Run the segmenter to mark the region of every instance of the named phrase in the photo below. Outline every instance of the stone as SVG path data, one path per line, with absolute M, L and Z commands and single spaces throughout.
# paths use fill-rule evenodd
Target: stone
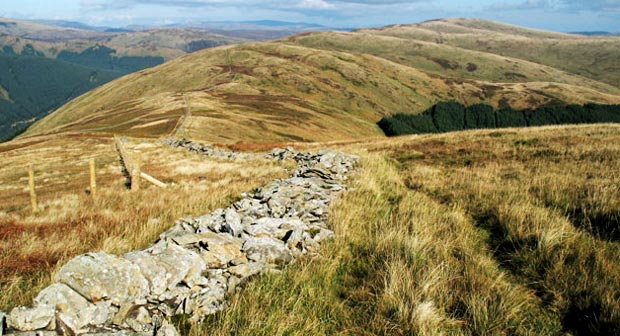
M 55 331 L 45 330 L 39 330 L 35 331 L 23 331 L 25 332 L 20 331 L 12 332 L 8 334 L 5 334 L 5 336 L 56 336 L 60 335 Z
M 221 227 L 225 222 L 224 214 L 224 209 L 218 209 L 210 214 L 202 216 L 196 218 L 197 223 L 196 228 L 197 228 L 196 232 L 201 233 L 210 231 L 213 232 L 221 232 Z
M 232 260 L 241 260 L 246 259 L 245 254 L 241 250 L 240 246 L 234 244 L 229 243 L 225 244 L 212 244 L 208 246 L 208 250 L 215 255 L 217 255 L 224 264 L 224 266 L 228 265 Z
M 246 258 L 244 254 L 243 257 L 235 258 L 231 260 L 229 264 L 233 266 L 237 266 L 239 265 L 246 264 L 249 262 L 247 258 Z
M 115 316 L 114 317 L 112 321 L 113 324 L 118 326 L 122 326 L 125 321 L 130 314 L 136 309 L 139 308 L 137 307 L 139 306 L 132 302 L 126 302 L 121 305 L 119 310 Z
M 135 332 L 131 330 L 101 330 L 97 332 L 83 334 L 83 336 L 150 336 L 149 334 L 145 333 L 140 334 Z
M 335 236 L 334 232 L 328 229 L 322 228 L 321 228 L 318 234 L 313 237 L 313 239 L 317 242 L 321 242 L 326 240 L 333 239 Z
M 228 234 L 222 233 L 217 233 L 209 231 L 208 232 L 189 234 L 178 236 L 170 237 L 174 242 L 181 246 L 193 246 L 203 244 L 209 245 L 212 244 L 222 244 L 231 243 L 241 245 L 241 243 L 237 238 L 232 237 Z
M 73 317 L 67 315 L 63 313 L 58 313 L 56 317 L 56 321 L 57 325 L 56 330 L 60 332 L 61 334 L 66 335 L 78 335 L 85 334 L 89 329 L 84 328 L 78 324 L 79 322 Z
M 55 317 L 56 311 L 55 307 L 47 305 L 39 305 L 32 308 L 21 307 L 15 308 L 11 311 L 7 317 L 7 327 L 10 329 L 14 329 L 20 331 L 33 331 L 42 329 L 55 330 Z
M 62 322 L 74 333 L 89 325 L 94 326 L 104 324 L 108 320 L 110 312 L 108 305 L 102 301 L 93 304 L 88 301 L 82 296 L 66 285 L 57 283 L 49 286 L 40 292 L 34 301 L 35 305 L 46 305 L 54 307 L 62 318 Z
M 266 269 L 273 266 L 263 263 L 251 262 L 249 263 L 231 267 L 228 270 L 231 275 L 244 279 L 262 273 Z
M 227 287 L 227 293 L 230 295 L 234 294 L 238 287 L 242 282 L 242 279 L 239 277 L 235 276 L 231 276 L 228 278 Z
M 174 326 L 168 322 L 169 321 L 164 320 L 161 326 L 157 331 L 158 332 L 154 335 L 157 336 L 178 336 L 180 335 Z
M 165 314 L 167 316 L 172 316 L 179 312 L 183 313 L 186 309 L 183 306 L 186 301 L 191 295 L 191 289 L 185 286 L 179 286 L 168 290 L 162 294 L 157 297 L 158 302 L 162 303 L 158 306 L 158 310 Z
M 120 258 L 103 252 L 91 253 L 79 256 L 73 259 L 63 266 L 56 275 L 56 281 L 65 284 L 88 299 L 92 302 L 96 302 L 104 299 L 109 300 L 112 304 L 119 305 L 123 302 L 128 301 L 133 301 L 139 298 L 143 298 L 147 296 L 149 292 L 149 284 L 138 266 L 125 259 Z
M 193 316 L 189 317 L 191 322 L 200 322 L 206 316 L 220 311 L 226 308 L 225 301 L 226 292 L 224 288 L 221 284 L 214 282 L 200 292 L 192 296 L 189 301 L 189 306 Z
M 202 283 L 202 273 L 206 268 L 206 264 L 198 254 L 192 251 L 183 248 L 173 243 L 162 242 L 145 251 L 132 252 L 125 255 L 124 258 L 129 260 L 138 266 L 150 284 L 151 292 L 152 295 L 160 295 L 167 289 L 173 288 L 183 281 L 191 287 Z
M 168 270 L 162 263 L 158 261 L 156 257 L 145 251 L 137 251 L 125 254 L 123 257 L 139 267 L 143 275 L 149 283 L 151 295 L 158 295 L 162 293 L 174 282 L 168 274 Z
M 291 252 L 283 242 L 274 238 L 264 237 L 254 237 L 247 240 L 244 245 L 243 248 L 249 259 L 258 262 L 281 264 L 290 262 L 293 257 Z
M 219 255 L 210 251 L 205 250 L 200 252 L 200 256 L 205 263 L 209 269 L 215 269 L 224 268 L 227 266 L 228 262 L 226 258 Z
M 226 210 L 225 215 L 225 220 L 226 222 L 232 230 L 232 235 L 234 236 L 238 236 L 242 233 L 243 229 L 243 227 L 241 224 L 241 219 L 238 213 L 231 207 Z
M 150 324 L 144 323 L 132 318 L 128 318 L 125 322 L 125 324 L 129 326 L 132 330 L 139 334 L 142 334 L 153 335 L 155 330 L 154 326 Z
M 272 198 L 268 201 L 268 205 L 270 209 L 271 216 L 277 218 L 282 218 L 286 212 L 286 206 L 284 205 L 282 200 L 274 198 Z

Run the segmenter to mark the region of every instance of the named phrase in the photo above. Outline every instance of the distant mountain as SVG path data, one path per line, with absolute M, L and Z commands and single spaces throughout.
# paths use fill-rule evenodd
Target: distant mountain
M 169 25 L 169 27 L 206 29 L 210 31 L 224 36 L 237 37 L 255 41 L 260 41 L 280 38 L 300 33 L 334 30 L 339 30 L 337 29 L 311 23 L 278 21 L 268 20 L 261 20 L 257 21 L 231 21 L 207 22 L 191 21 Z
M 582 35 L 589 36 L 607 36 L 618 35 L 620 34 L 603 31 L 584 31 L 582 32 L 571 32 L 570 34 Z
M 99 31 L 105 31 L 107 27 L 96 27 L 85 24 L 80 22 L 60 20 L 33 20 L 33 22 L 39 23 L 45 25 L 60 27 L 65 28 L 72 28 L 84 30 Z

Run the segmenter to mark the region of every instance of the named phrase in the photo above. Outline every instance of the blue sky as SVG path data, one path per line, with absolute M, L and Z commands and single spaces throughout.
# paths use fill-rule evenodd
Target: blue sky
M 73 20 L 95 25 L 122 26 L 133 24 L 151 24 L 182 23 L 188 21 L 225 21 L 276 20 L 317 23 L 334 27 L 358 27 L 379 26 L 397 23 L 414 23 L 430 19 L 448 17 L 474 17 L 492 19 L 530 27 L 560 31 L 589 31 L 600 30 L 620 32 L 620 0 L 498 0 L 476 1 L 438 0 L 431 1 L 401 0 L 291 0 L 287 1 L 269 0 L 2 0 L 0 7 L 0 16 L 27 19 L 52 19 Z

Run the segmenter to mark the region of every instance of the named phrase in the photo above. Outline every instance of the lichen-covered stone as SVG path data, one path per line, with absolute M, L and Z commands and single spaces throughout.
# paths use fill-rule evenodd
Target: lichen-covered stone
M 47 305 L 39 305 L 31 308 L 22 307 L 14 308 L 7 317 L 7 325 L 9 329 L 13 329 L 21 331 L 33 331 L 42 329 L 55 330 L 55 315 L 56 311 L 55 307 Z
M 133 301 L 137 299 L 144 298 L 149 294 L 149 286 L 148 282 L 141 272 L 139 267 L 129 261 L 103 252 L 91 253 L 79 256 L 70 261 L 60 269 L 55 278 L 57 282 L 65 284 L 92 302 L 95 302 L 106 299 L 117 306 L 126 301 Z

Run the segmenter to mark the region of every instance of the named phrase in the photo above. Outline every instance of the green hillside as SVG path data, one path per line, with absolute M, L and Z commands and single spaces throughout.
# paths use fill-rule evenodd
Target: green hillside
M 36 120 L 57 108 L 69 100 L 100 85 L 120 76 L 122 73 L 103 70 L 97 70 L 74 64 L 35 56 L 15 56 L 0 54 L 0 141 L 6 140 L 19 133 Z

